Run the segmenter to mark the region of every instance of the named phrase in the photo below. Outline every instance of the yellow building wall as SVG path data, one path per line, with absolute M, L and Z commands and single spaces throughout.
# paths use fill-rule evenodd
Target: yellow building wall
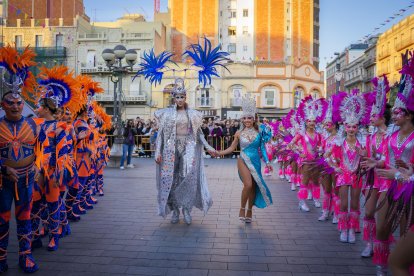
M 393 26 L 379 37 L 377 44 L 376 70 L 377 76 L 386 74 L 391 86 L 392 85 L 400 80 L 400 76 L 399 72 L 402 67 L 401 54 L 408 50 L 414 50 L 414 14 L 413 14 Z
M 212 42 L 216 46 L 218 34 L 218 0 L 169 0 L 168 4 L 171 15 L 172 39 L 172 52 L 176 54 L 175 58 L 179 60 L 182 53 L 189 44 L 198 42 L 202 36 L 207 36 Z

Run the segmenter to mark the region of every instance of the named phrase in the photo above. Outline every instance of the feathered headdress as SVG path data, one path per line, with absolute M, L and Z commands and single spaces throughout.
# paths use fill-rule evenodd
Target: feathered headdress
M 99 94 L 104 92 L 104 89 L 101 88 L 99 83 L 93 80 L 90 76 L 86 75 L 78 75 L 76 79 L 80 85 L 81 93 L 82 94 L 84 99 L 83 105 L 84 107 L 86 103 L 87 113 L 89 118 L 93 118 L 96 116 L 93 114 L 94 110 L 92 107 L 92 102 L 93 104 L 95 94 L 99 93 Z
M 247 95 L 242 99 L 242 117 L 251 117 L 255 118 L 256 112 L 257 114 L 256 102 L 254 98 Z
M 106 113 L 102 106 L 100 105 L 95 101 L 91 105 L 94 111 L 95 118 L 98 124 L 98 127 L 105 131 L 108 130 L 110 130 L 112 125 L 111 121 L 112 117 Z
M 406 53 L 406 60 L 409 54 L 409 59 L 405 63 L 400 73 L 402 74 L 401 77 L 399 89 L 395 103 L 393 109 L 397 109 L 399 108 L 411 111 L 414 111 L 414 91 L 413 87 L 414 71 L 414 67 L 413 52 Z
M 159 55 L 155 57 L 154 50 L 152 50 L 148 53 L 144 53 L 140 64 L 141 68 L 137 73 L 134 78 L 142 74 L 150 83 L 155 85 L 160 84 L 165 72 L 172 71 L 174 72 L 174 78 L 176 72 L 184 72 L 184 76 L 187 71 L 194 71 L 198 73 L 198 80 L 204 87 L 208 84 L 211 84 L 211 78 L 214 76 L 219 77 L 217 67 L 222 67 L 228 70 L 224 63 L 229 60 L 226 56 L 230 55 L 226 52 L 220 51 L 220 45 L 213 49 L 210 41 L 206 38 L 204 38 L 204 47 L 199 44 L 191 44 L 188 49 L 182 54 L 192 59 L 192 62 L 189 68 L 181 69 L 170 68 L 167 64 L 172 63 L 177 64 L 170 60 L 173 54 L 169 52 L 163 52 Z M 173 95 L 178 94 L 185 94 L 186 92 L 184 82 L 184 78 L 178 76 L 175 81 L 171 92 Z
M 3 69 L 2 76 L 1 76 L 3 84 L 9 89 L 16 95 L 21 93 L 25 100 L 35 104 L 35 99 L 34 92 L 36 88 L 36 80 L 31 72 L 29 71 L 30 67 L 34 66 L 38 63 L 34 62 L 35 53 L 31 50 L 28 47 L 24 49 L 22 53 L 20 53 L 14 48 L 9 45 L 4 47 L 0 48 L 0 68 Z
M 332 104 L 333 99 L 331 96 L 327 102 L 327 107 L 328 105 L 326 112 L 325 117 L 323 121 L 325 123 L 329 123 L 329 122 L 333 123 L 337 123 L 333 120 L 333 112 L 332 114 L 333 106 L 333 102 Z
M 370 108 L 372 105 L 372 98 L 370 93 L 361 94 L 358 89 L 354 89 L 349 93 L 344 92 L 340 92 L 333 96 L 333 111 L 334 117 L 340 115 L 336 119 L 341 122 L 350 125 L 364 124 L 365 125 L 369 123 Z
M 297 110 L 296 115 L 297 120 L 299 123 L 303 123 L 307 120 L 313 120 L 317 123 L 318 123 L 322 122 L 326 114 L 328 104 L 325 99 L 313 99 L 311 95 L 310 95 L 302 99 L 302 100 Z
M 301 132 L 304 132 L 306 127 L 305 120 L 311 120 L 316 122 L 314 123 L 320 123 L 324 120 L 326 113 L 328 105 L 325 99 L 316 99 L 318 100 L 313 99 L 311 95 L 309 95 L 302 100 L 297 109 L 295 119 L 299 126 Z
M 41 68 L 41 72 L 39 74 L 39 85 L 40 99 L 49 99 L 53 101 L 56 108 L 66 107 L 72 114 L 76 114 L 82 107 L 85 101 L 83 96 L 80 92 L 80 88 L 78 83 L 73 76 L 73 72 L 69 72 L 67 66 L 56 66 L 50 69 L 45 67 Z
M 376 77 L 372 79 L 372 82 L 375 88 L 374 94 L 375 96 L 375 101 L 371 111 L 371 116 L 377 115 L 381 117 L 383 116 L 386 108 L 387 98 L 387 93 L 388 93 L 390 89 L 388 81 L 386 75 L 383 76 L 383 77 L 379 79 Z

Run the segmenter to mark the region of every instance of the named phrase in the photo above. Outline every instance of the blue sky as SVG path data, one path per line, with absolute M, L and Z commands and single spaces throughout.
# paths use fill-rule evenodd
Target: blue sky
M 366 35 L 371 33 L 391 16 L 413 3 L 413 0 L 320 0 L 320 69 L 324 70 L 325 64 L 331 60 L 334 52 L 340 52 L 351 43 L 357 42 Z M 149 21 L 153 16 L 153 0 L 84 0 L 86 11 L 92 20 L 101 21 L 110 21 L 115 20 L 124 13 L 139 13 L 145 15 Z M 376 32 L 382 32 L 403 18 L 414 13 L 414 6 L 404 13 L 403 17 L 399 16 L 392 20 Z M 167 0 L 161 0 L 161 11 L 167 11 Z

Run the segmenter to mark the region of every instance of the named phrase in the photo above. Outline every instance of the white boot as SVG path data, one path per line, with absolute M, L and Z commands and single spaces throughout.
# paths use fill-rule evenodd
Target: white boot
M 361 257 L 365 258 L 369 258 L 372 257 L 373 253 L 373 246 L 372 242 L 368 242 L 365 247 L 361 254 Z
M 323 210 L 322 213 L 322 214 L 318 219 L 318 221 L 326 221 L 328 219 L 329 213 L 327 210 Z
M 291 185 L 291 191 L 295 191 L 296 190 L 296 186 L 293 182 Z
M 316 208 L 320 208 L 321 207 L 321 203 L 320 203 L 319 199 L 314 199 L 314 205 Z
M 308 190 L 308 195 L 307 199 L 310 200 L 312 200 L 313 196 L 312 198 L 312 194 L 311 190 Z
M 344 230 L 343 229 L 340 233 L 340 242 L 347 243 L 348 241 L 348 231 Z
M 338 217 L 334 214 L 332 218 L 332 224 L 338 224 Z
M 300 200 L 299 203 L 299 208 L 300 210 L 305 212 L 309 212 L 310 210 L 305 201 L 304 200 Z
M 354 244 L 356 240 L 355 231 L 354 229 L 349 229 L 348 234 L 348 242 Z

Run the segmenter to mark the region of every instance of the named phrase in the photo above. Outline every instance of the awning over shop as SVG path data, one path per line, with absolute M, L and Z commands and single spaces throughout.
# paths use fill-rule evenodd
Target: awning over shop
M 265 118 L 263 117 L 270 118 L 281 118 L 287 114 L 292 109 L 290 108 L 285 109 L 275 108 L 258 108 L 257 111 L 259 118 Z

